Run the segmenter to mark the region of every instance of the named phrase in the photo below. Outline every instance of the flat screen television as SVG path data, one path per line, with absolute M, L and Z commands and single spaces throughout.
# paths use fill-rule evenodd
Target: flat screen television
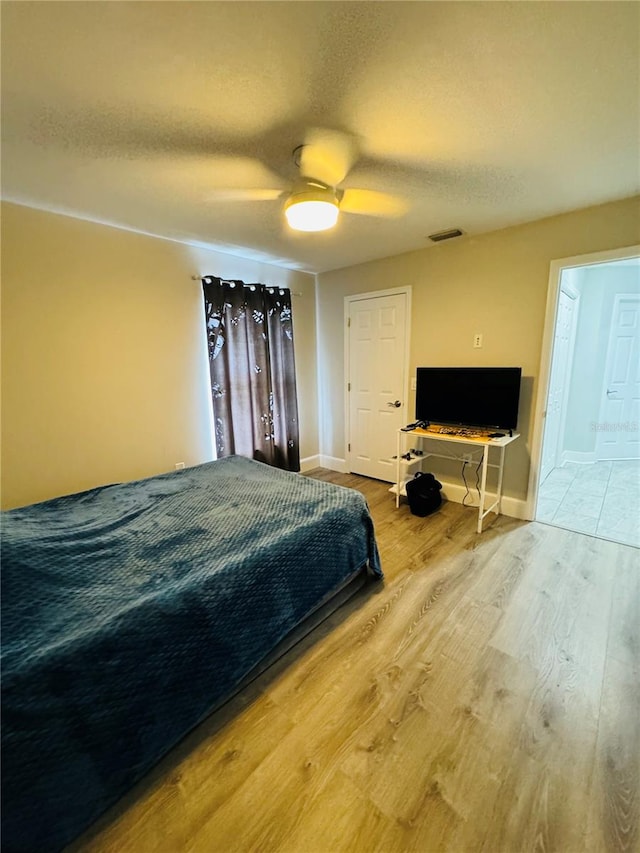
M 416 420 L 432 423 L 513 430 L 517 425 L 521 375 L 521 367 L 417 367 Z

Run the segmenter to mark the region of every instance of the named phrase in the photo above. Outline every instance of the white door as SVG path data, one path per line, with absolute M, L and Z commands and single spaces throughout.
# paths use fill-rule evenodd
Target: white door
M 561 452 L 567 399 L 569 391 L 570 375 L 575 333 L 577 294 L 563 289 L 559 292 L 559 298 L 550 377 L 544 430 L 540 482 L 543 483 L 548 474 L 559 463 Z
M 349 305 L 349 430 L 348 445 L 349 471 L 393 483 L 396 475 L 395 461 L 391 458 L 395 452 L 397 430 L 407 423 L 405 392 L 405 345 L 407 333 L 407 294 L 402 293 L 351 301 Z
M 640 458 L 640 435 L 638 424 L 640 417 L 640 298 L 636 295 L 618 295 L 615 300 L 607 356 L 600 421 L 597 425 L 597 454 L 599 459 L 607 460 Z

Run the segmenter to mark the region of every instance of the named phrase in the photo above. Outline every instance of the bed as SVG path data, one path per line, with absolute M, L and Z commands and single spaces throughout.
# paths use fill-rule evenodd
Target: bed
M 382 577 L 372 521 L 364 498 L 356 491 L 276 469 L 242 457 L 234 456 L 184 470 L 131 483 L 108 486 L 2 513 L 2 704 L 3 790 L 2 831 L 3 851 L 58 850 L 68 844 L 119 798 L 200 721 L 227 700 L 288 636 L 358 576 Z

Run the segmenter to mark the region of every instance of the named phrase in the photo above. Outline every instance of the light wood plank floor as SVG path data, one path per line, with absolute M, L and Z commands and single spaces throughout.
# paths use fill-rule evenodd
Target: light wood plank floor
M 253 684 L 189 736 L 143 783 L 74 847 L 83 851 L 140 851 L 336 853 L 340 851 L 474 851 L 492 853 L 531 851 L 640 851 L 640 552 L 633 548 L 544 525 L 499 518 L 480 536 L 475 535 L 476 512 L 451 503 L 426 520 L 412 516 L 406 506 L 397 511 L 385 483 L 319 470 L 312 475 L 363 491 L 374 515 L 386 580 L 361 592 Z

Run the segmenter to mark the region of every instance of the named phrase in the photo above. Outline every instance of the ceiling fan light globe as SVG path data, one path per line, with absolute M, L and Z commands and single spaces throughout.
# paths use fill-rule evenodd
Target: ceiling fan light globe
M 327 230 L 335 226 L 338 218 L 339 208 L 336 202 L 328 200 L 306 199 L 297 200 L 293 199 L 285 206 L 285 216 L 290 227 L 295 230 L 307 232 L 314 232 Z

